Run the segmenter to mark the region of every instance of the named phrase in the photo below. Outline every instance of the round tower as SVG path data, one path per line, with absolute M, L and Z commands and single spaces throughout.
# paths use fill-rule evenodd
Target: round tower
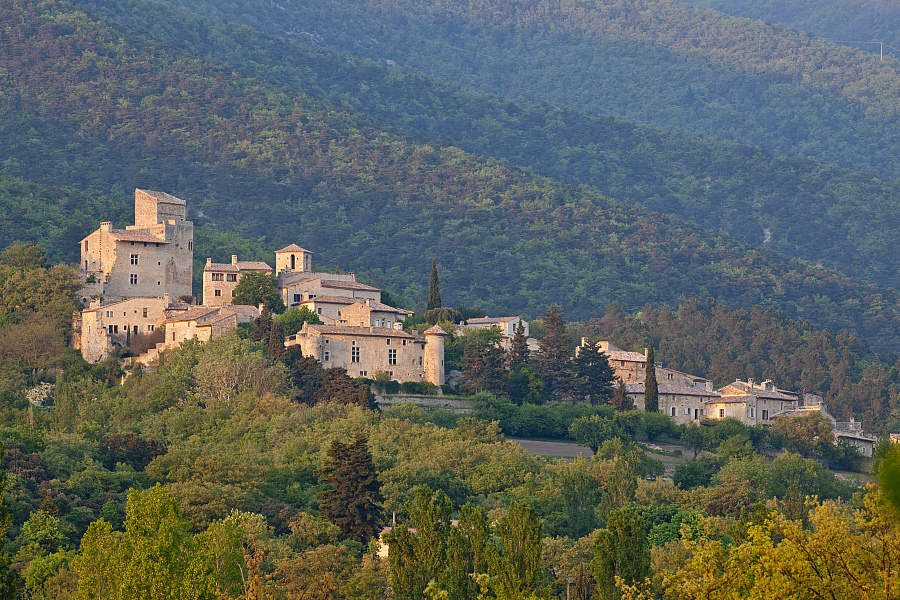
M 439 387 L 444 384 L 445 380 L 444 373 L 444 338 L 447 334 L 440 326 L 434 325 L 423 333 L 426 339 L 424 351 L 424 379 Z

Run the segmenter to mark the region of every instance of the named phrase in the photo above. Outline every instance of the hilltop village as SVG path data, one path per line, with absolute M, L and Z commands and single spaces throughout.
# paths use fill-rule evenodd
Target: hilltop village
M 207 257 L 203 273 L 202 303 L 197 304 L 192 293 L 193 225 L 187 218 L 186 202 L 167 193 L 135 189 L 135 224 L 121 231 L 106 222 L 80 242 L 83 286 L 79 296 L 85 308 L 74 315 L 74 345 L 89 363 L 105 359 L 118 347 L 126 347 L 131 336 L 148 335 L 164 327 L 164 338 L 135 359 L 137 364 L 148 365 L 162 353 L 190 340 L 209 341 L 232 333 L 239 325 L 256 321 L 265 308 L 231 303 L 242 279 L 252 274 L 274 275 L 283 306 L 307 310 L 320 324 L 303 323 L 303 329 L 285 338 L 284 347 L 295 346 L 325 367 L 340 367 L 351 377 L 373 378 L 380 373 L 397 382 L 429 382 L 439 392 L 446 382 L 443 340 L 448 333 L 435 323 L 420 335 L 404 331 L 404 321 L 414 313 L 382 303 L 382 290 L 356 281 L 356 275 L 314 271 L 312 253 L 294 243 L 274 252 L 274 268 L 265 262 L 243 261 L 233 254 L 230 263 L 215 263 Z M 778 389 L 772 382 L 736 381 L 717 390 L 707 378 L 655 365 L 659 409 L 678 424 L 734 418 L 746 425 L 772 425 L 776 419 L 818 412 L 832 421 L 835 438 L 844 440 L 866 456 L 872 456 L 875 439 L 863 433 L 859 421 L 839 422 L 829 414 L 821 396 Z M 647 353 L 625 351 L 606 340 L 598 345 L 635 408 L 644 411 Z M 458 325 L 461 332 L 496 329 L 505 350 L 509 349 L 519 324 L 532 352 L 540 348 L 528 334 L 528 324 L 520 316 L 471 318 Z

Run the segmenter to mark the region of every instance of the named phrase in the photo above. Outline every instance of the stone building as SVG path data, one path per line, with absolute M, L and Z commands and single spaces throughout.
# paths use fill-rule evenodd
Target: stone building
M 627 384 L 634 383 L 644 383 L 646 376 L 646 348 L 644 353 L 624 351 L 608 341 L 599 341 L 598 346 L 603 353 L 607 355 L 610 366 L 614 369 L 615 375 Z M 704 377 L 697 376 L 664 367 L 657 363 L 656 368 L 656 376 L 658 384 L 679 387 L 699 388 L 707 391 L 712 390 L 712 382 Z M 586 343 L 586 339 L 582 338 L 581 346 L 576 348 L 576 352 Z
M 785 390 L 778 389 L 771 381 L 767 380 L 758 385 L 751 379 L 746 382 L 736 381 L 720 389 L 720 397 L 707 402 L 707 416 L 712 419 L 735 418 L 749 426 L 760 424 L 770 425 L 773 419 L 777 414 L 796 409 L 800 402 L 799 394 Z
M 237 255 L 232 255 L 230 263 L 214 263 L 208 257 L 203 274 L 203 306 L 216 306 L 231 305 L 235 289 L 244 275 L 248 273 L 272 273 L 272 268 L 264 262 L 250 261 L 238 261 Z
M 172 304 L 167 296 L 156 298 L 132 298 L 102 304 L 96 300 L 89 308 L 74 314 L 73 339 L 73 347 L 80 352 L 85 360 L 92 363 L 106 359 L 114 348 L 126 347 L 129 336 L 150 334 L 163 323 L 167 316 L 181 310 L 186 310 L 188 305 Z
M 821 414 L 833 423 L 833 432 L 835 444 L 843 440 L 858 451 L 862 456 L 870 457 L 874 455 L 877 438 L 863 433 L 862 423 L 851 417 L 849 422 L 840 422 L 828 411 L 822 397 L 814 394 L 804 394 L 801 404 L 774 415 L 770 419 L 793 418 L 816 412 Z
M 286 338 L 285 346 L 300 346 L 303 355 L 312 357 L 319 361 L 324 368 L 339 367 L 345 368 L 349 376 L 373 378 L 378 371 L 383 371 L 396 381 L 429 381 L 438 386 L 444 384 L 444 331 L 436 326 L 429 329 L 421 336 L 413 335 L 396 328 L 323 325 L 310 325 L 306 323 L 301 331 Z
M 665 383 L 658 383 L 658 405 L 660 411 L 668 415 L 679 424 L 685 424 L 692 421 L 697 421 L 707 418 L 707 403 L 720 397 L 719 393 L 711 389 L 711 385 L 702 387 L 678 385 Z M 645 410 L 645 387 L 644 382 L 626 384 L 626 395 L 634 401 L 634 405 L 640 410 Z
M 486 317 L 469 319 L 458 326 L 459 332 L 464 334 L 466 331 L 490 329 L 495 327 L 499 329 L 501 336 L 501 344 L 504 350 L 509 350 L 511 346 L 512 340 L 516 333 L 520 319 L 523 325 L 524 333 L 530 353 L 536 353 L 540 351 L 538 342 L 530 337 L 529 323 L 519 316 L 511 317 Z
M 411 311 L 392 307 L 371 299 L 353 298 L 338 296 L 321 296 L 301 302 L 299 306 L 317 315 L 322 322 L 327 325 L 342 325 L 372 327 L 394 327 L 413 314 Z
M 306 301 L 323 296 L 340 297 L 363 300 L 368 299 L 380 302 L 381 298 L 381 291 L 377 288 L 356 282 L 354 274 L 344 275 L 327 274 L 322 276 L 307 277 L 282 284 L 282 299 L 287 307 L 299 306 Z
M 166 328 L 164 349 L 170 349 L 175 348 L 184 342 L 195 338 L 202 342 L 209 341 L 229 334 L 236 330 L 239 324 L 252 322 L 259 317 L 260 311 L 256 307 L 237 305 L 230 306 L 199 306 L 167 319 L 164 323 Z
M 193 241 L 193 224 L 186 220 L 186 202 L 167 193 L 135 189 L 135 224 L 122 229 L 114 229 L 110 222 L 101 223 L 100 228 L 80 241 L 81 257 L 80 266 L 86 283 L 80 294 L 85 306 L 92 299 L 102 298 L 106 301 L 137 297 L 162 297 L 166 294 L 173 298 L 192 295 Z

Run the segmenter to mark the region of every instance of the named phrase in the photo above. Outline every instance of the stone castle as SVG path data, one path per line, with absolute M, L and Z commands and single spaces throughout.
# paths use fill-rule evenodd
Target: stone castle
M 227 334 L 260 315 L 257 307 L 232 306 L 233 293 L 244 276 L 251 273 L 275 274 L 286 307 L 304 307 L 318 316 L 326 325 L 309 325 L 286 341 L 286 345 L 299 345 L 304 355 L 315 357 L 325 367 L 343 367 L 351 377 L 371 377 L 382 370 L 398 381 L 428 381 L 439 386 L 444 383 L 444 332 L 431 329 L 421 337 L 402 331 L 402 321 L 413 313 L 381 303 L 381 290 L 356 281 L 356 275 L 315 272 L 312 267 L 312 252 L 292 244 L 275 252 L 275 270 L 263 261 L 241 261 L 233 254 L 230 263 L 214 263 L 208 257 L 203 272 L 202 306 L 195 305 L 192 293 L 193 259 L 193 224 L 186 220 L 186 202 L 167 193 L 136 189 L 135 194 L 135 225 L 115 230 L 108 221 L 80 242 L 83 287 L 79 295 L 86 308 L 74 315 L 74 346 L 92 363 L 107 358 L 116 347 L 125 347 L 132 336 L 153 334 L 160 327 L 165 327 L 165 337 L 140 362 L 147 362 L 162 351 L 194 338 L 205 341 Z

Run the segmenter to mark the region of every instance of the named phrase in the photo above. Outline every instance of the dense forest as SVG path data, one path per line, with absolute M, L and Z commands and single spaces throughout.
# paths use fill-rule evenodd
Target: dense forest
M 894 3 L 871 0 L 822 0 L 815 2 L 790 2 L 782 0 L 682 0 L 697 7 L 713 9 L 734 16 L 777 22 L 809 32 L 818 36 L 840 41 L 854 47 L 877 54 L 881 53 L 880 41 L 889 47 L 884 48 L 885 55 L 900 59 L 900 6 Z
M 384 4 L 377 2 L 207 2 L 203 0 L 181 0 L 174 5 L 310 44 L 329 47 L 429 74 L 442 80 L 516 100 L 533 99 L 599 114 L 611 114 L 672 130 L 699 133 L 761 146 L 779 154 L 812 158 L 829 164 L 887 175 L 900 174 L 900 160 L 894 150 L 898 140 L 897 60 L 886 60 L 794 30 L 699 9 L 671 0 L 621 0 L 598 2 L 475 2 L 445 3 L 422 0 L 408 0 Z
M 480 94 L 409 71 L 269 37 L 247 28 L 142 0 L 102 3 L 80 0 L 76 4 L 101 12 L 120 22 L 147 29 L 155 38 L 187 47 L 193 53 L 243 68 L 255 75 L 315 95 L 345 109 L 359 111 L 443 146 L 453 144 L 472 154 L 495 157 L 564 183 L 590 185 L 610 198 L 669 215 L 715 231 L 721 230 L 740 241 L 768 248 L 886 286 L 900 287 L 900 271 L 892 259 L 893 239 L 900 223 L 894 199 L 900 194 L 897 182 L 842 170 L 806 160 L 776 156 L 760 149 L 712 139 L 667 132 L 612 117 L 592 115 L 537 102 L 514 103 L 504 98 Z
M 403 298 L 422 298 L 429 257 L 440 255 L 452 304 L 489 302 L 500 311 L 534 316 L 556 300 L 577 320 L 597 316 L 613 299 L 634 310 L 647 302 L 676 304 L 688 297 L 712 297 L 732 307 L 773 306 L 822 328 L 850 331 L 869 340 L 878 350 L 897 348 L 898 293 L 737 243 L 722 235 L 707 235 L 696 227 L 611 202 L 588 188 L 567 186 L 459 150 L 413 142 L 363 117 L 287 89 L 273 86 L 143 37 L 116 29 L 55 3 L 21 3 L 3 8 L 0 53 L 3 88 L 0 155 L 6 170 L 28 180 L 71 187 L 128 206 L 133 186 L 166 190 L 187 200 L 197 227 L 230 231 L 254 242 L 246 247 L 251 253 L 298 241 L 316 250 L 319 262 L 366 273 Z M 227 256 L 227 236 L 209 234 L 211 247 Z M 52 200 L 57 191 L 38 194 Z

